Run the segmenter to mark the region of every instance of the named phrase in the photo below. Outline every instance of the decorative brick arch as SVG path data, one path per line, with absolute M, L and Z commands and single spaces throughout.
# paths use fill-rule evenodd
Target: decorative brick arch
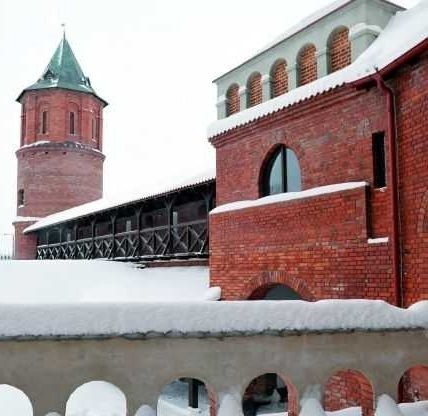
M 329 58 L 329 72 L 331 73 L 341 69 L 351 64 L 351 43 L 349 39 L 349 30 L 346 26 L 342 26 L 335 29 L 331 34 L 328 42 Z
M 428 191 L 426 191 L 422 198 L 422 200 L 418 215 L 417 228 L 417 233 L 420 234 L 424 233 L 428 233 Z
M 308 44 L 302 48 L 298 54 L 297 58 L 298 68 L 298 85 L 301 86 L 309 83 L 316 80 L 318 78 L 317 69 L 317 65 L 316 48 L 314 44 Z
M 261 103 L 263 99 L 262 84 L 262 78 L 261 73 L 257 72 L 252 74 L 249 78 L 247 82 L 247 108 L 252 107 Z
M 428 366 L 420 365 L 412 367 L 405 372 L 400 380 L 398 394 L 400 402 L 407 402 L 424 401 L 428 400 Z
M 278 59 L 273 65 L 270 72 L 271 80 L 271 98 L 276 97 L 288 92 L 289 87 L 288 82 L 287 63 L 285 59 Z
M 310 301 L 318 300 L 316 298 L 306 284 L 303 279 L 289 276 L 286 272 L 280 271 L 270 271 L 268 272 L 264 272 L 260 275 L 250 280 L 245 286 L 243 299 L 255 299 L 260 298 L 271 288 L 280 285 L 285 285 L 287 286 L 299 294 L 303 300 Z
M 226 95 L 226 116 L 230 116 L 240 111 L 239 85 L 237 84 L 232 84 L 228 89 Z

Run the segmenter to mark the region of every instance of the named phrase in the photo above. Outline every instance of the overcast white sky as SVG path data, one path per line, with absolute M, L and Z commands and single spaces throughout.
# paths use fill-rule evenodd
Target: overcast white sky
M 145 191 L 194 175 L 214 164 L 214 151 L 206 139 L 206 126 L 216 118 L 216 91 L 211 81 L 249 56 L 305 16 L 328 4 L 331 0 L 122 0 L 0 0 L 0 110 L 1 124 L 0 149 L 0 233 L 12 232 L 11 223 L 15 216 L 16 188 L 16 159 L 14 153 L 19 145 L 20 105 L 14 101 L 21 91 L 38 79 L 58 44 L 62 35 L 61 22 L 67 24 L 67 37 L 82 67 L 98 94 L 111 104 L 104 111 L 104 152 L 107 158 L 104 167 L 104 195 L 115 195 L 138 189 Z M 400 4 L 410 8 L 417 0 L 401 0 Z

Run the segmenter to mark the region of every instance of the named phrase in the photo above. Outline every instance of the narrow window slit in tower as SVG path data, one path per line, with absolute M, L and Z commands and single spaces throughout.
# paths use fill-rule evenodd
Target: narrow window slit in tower
M 92 139 L 95 139 L 96 135 L 96 125 L 95 120 L 96 119 L 92 118 Z
M 18 207 L 23 207 L 25 202 L 24 191 L 25 190 L 21 189 L 19 190 L 18 191 L 18 199 L 17 203 Z
M 42 128 L 41 130 L 42 134 L 46 134 L 47 132 L 47 111 L 43 111 L 42 114 Z
M 372 134 L 372 146 L 373 168 L 373 184 L 375 188 L 382 188 L 386 186 L 386 172 L 385 153 L 384 132 L 380 132 Z
M 75 133 L 75 116 L 74 112 L 70 112 L 69 115 L 70 134 L 70 135 L 74 135 Z

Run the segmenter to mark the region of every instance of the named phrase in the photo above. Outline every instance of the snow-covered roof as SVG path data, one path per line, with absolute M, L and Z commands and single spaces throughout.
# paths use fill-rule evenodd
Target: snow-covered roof
M 131 263 L 123 263 L 99 260 L 64 260 L 12 261 L 0 261 L 0 305 L 12 304 L 41 305 L 48 309 L 47 304 L 83 306 L 87 304 L 122 303 L 161 301 L 165 302 L 174 301 L 203 301 L 213 289 L 209 290 L 209 272 L 207 267 L 198 266 L 186 267 L 159 267 L 140 269 Z
M 223 119 L 217 120 L 208 127 L 208 137 L 211 138 L 232 129 L 292 105 L 346 84 L 351 83 L 371 75 L 384 68 L 427 39 L 428 29 L 426 22 L 428 18 L 428 0 L 421 0 L 416 6 L 408 10 L 397 12 L 379 36 L 366 51 L 361 54 L 352 64 L 336 72 L 320 78 L 315 81 L 291 90 L 287 93 L 272 99 Z
M 253 200 L 247 200 L 234 202 L 222 205 L 217 207 L 210 212 L 211 215 L 232 211 L 261 206 L 283 202 L 296 200 L 323 195 L 366 187 L 369 184 L 365 182 L 351 182 L 347 183 L 342 183 L 317 187 L 298 192 L 281 193 Z
M 34 224 L 25 229 L 24 233 L 32 232 L 43 228 L 61 223 L 110 209 L 126 205 L 132 203 L 146 200 L 202 184 L 215 180 L 215 169 L 211 168 L 206 171 L 198 175 L 185 180 L 179 181 L 177 183 L 162 187 L 152 192 L 145 193 L 140 191 L 134 191 L 128 195 L 111 198 L 105 197 L 101 199 L 62 211 L 43 218 Z
M 254 53 L 250 58 L 245 60 L 243 64 L 239 65 L 238 67 L 243 65 L 252 59 L 272 48 L 282 42 L 288 39 L 334 12 L 351 3 L 356 0 L 337 0 L 317 10 L 300 21 L 295 25 L 283 32 L 272 41 L 267 44 L 262 48 Z M 398 8 L 403 9 L 403 7 L 394 1 L 380 0 L 384 3 L 386 3 Z M 236 67 L 217 78 L 214 82 L 233 71 Z
M 400 309 L 382 301 L 364 300 L 325 300 L 312 303 L 303 301 L 268 301 L 178 302 L 89 302 L 84 304 L 68 303 L 58 304 L 0 303 L 0 339 L 39 337 L 43 338 L 114 337 L 119 336 L 133 338 L 163 336 L 227 336 L 265 334 L 288 334 L 344 332 L 354 331 L 423 330 L 428 329 L 428 301 L 420 302 L 406 309 Z

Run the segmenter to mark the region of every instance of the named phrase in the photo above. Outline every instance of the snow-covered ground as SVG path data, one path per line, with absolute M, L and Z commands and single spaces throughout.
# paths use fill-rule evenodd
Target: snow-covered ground
M 28 397 L 20 390 L 14 387 L 8 385 L 0 385 L 0 416 L 32 416 L 33 412 L 31 403 Z
M 177 380 L 167 385 L 164 389 L 163 389 L 158 401 L 157 410 L 157 416 L 190 416 L 197 414 L 200 416 L 209 416 L 209 401 L 207 391 L 204 386 L 199 386 L 199 396 L 198 394 L 199 407 L 197 410 L 189 409 L 188 404 L 188 383 Z
M 121 302 L 127 303 L 153 301 L 200 301 L 206 298 L 209 287 L 209 272 L 207 267 L 162 267 L 139 269 L 133 264 L 98 260 L 50 260 L 42 261 L 0 261 L 0 304 L 55 304 Z
M 67 402 L 66 409 L 66 416 L 126 416 L 127 409 L 126 398 L 122 391 L 112 384 L 102 381 L 94 381 L 85 384 L 76 389 L 70 396 Z

